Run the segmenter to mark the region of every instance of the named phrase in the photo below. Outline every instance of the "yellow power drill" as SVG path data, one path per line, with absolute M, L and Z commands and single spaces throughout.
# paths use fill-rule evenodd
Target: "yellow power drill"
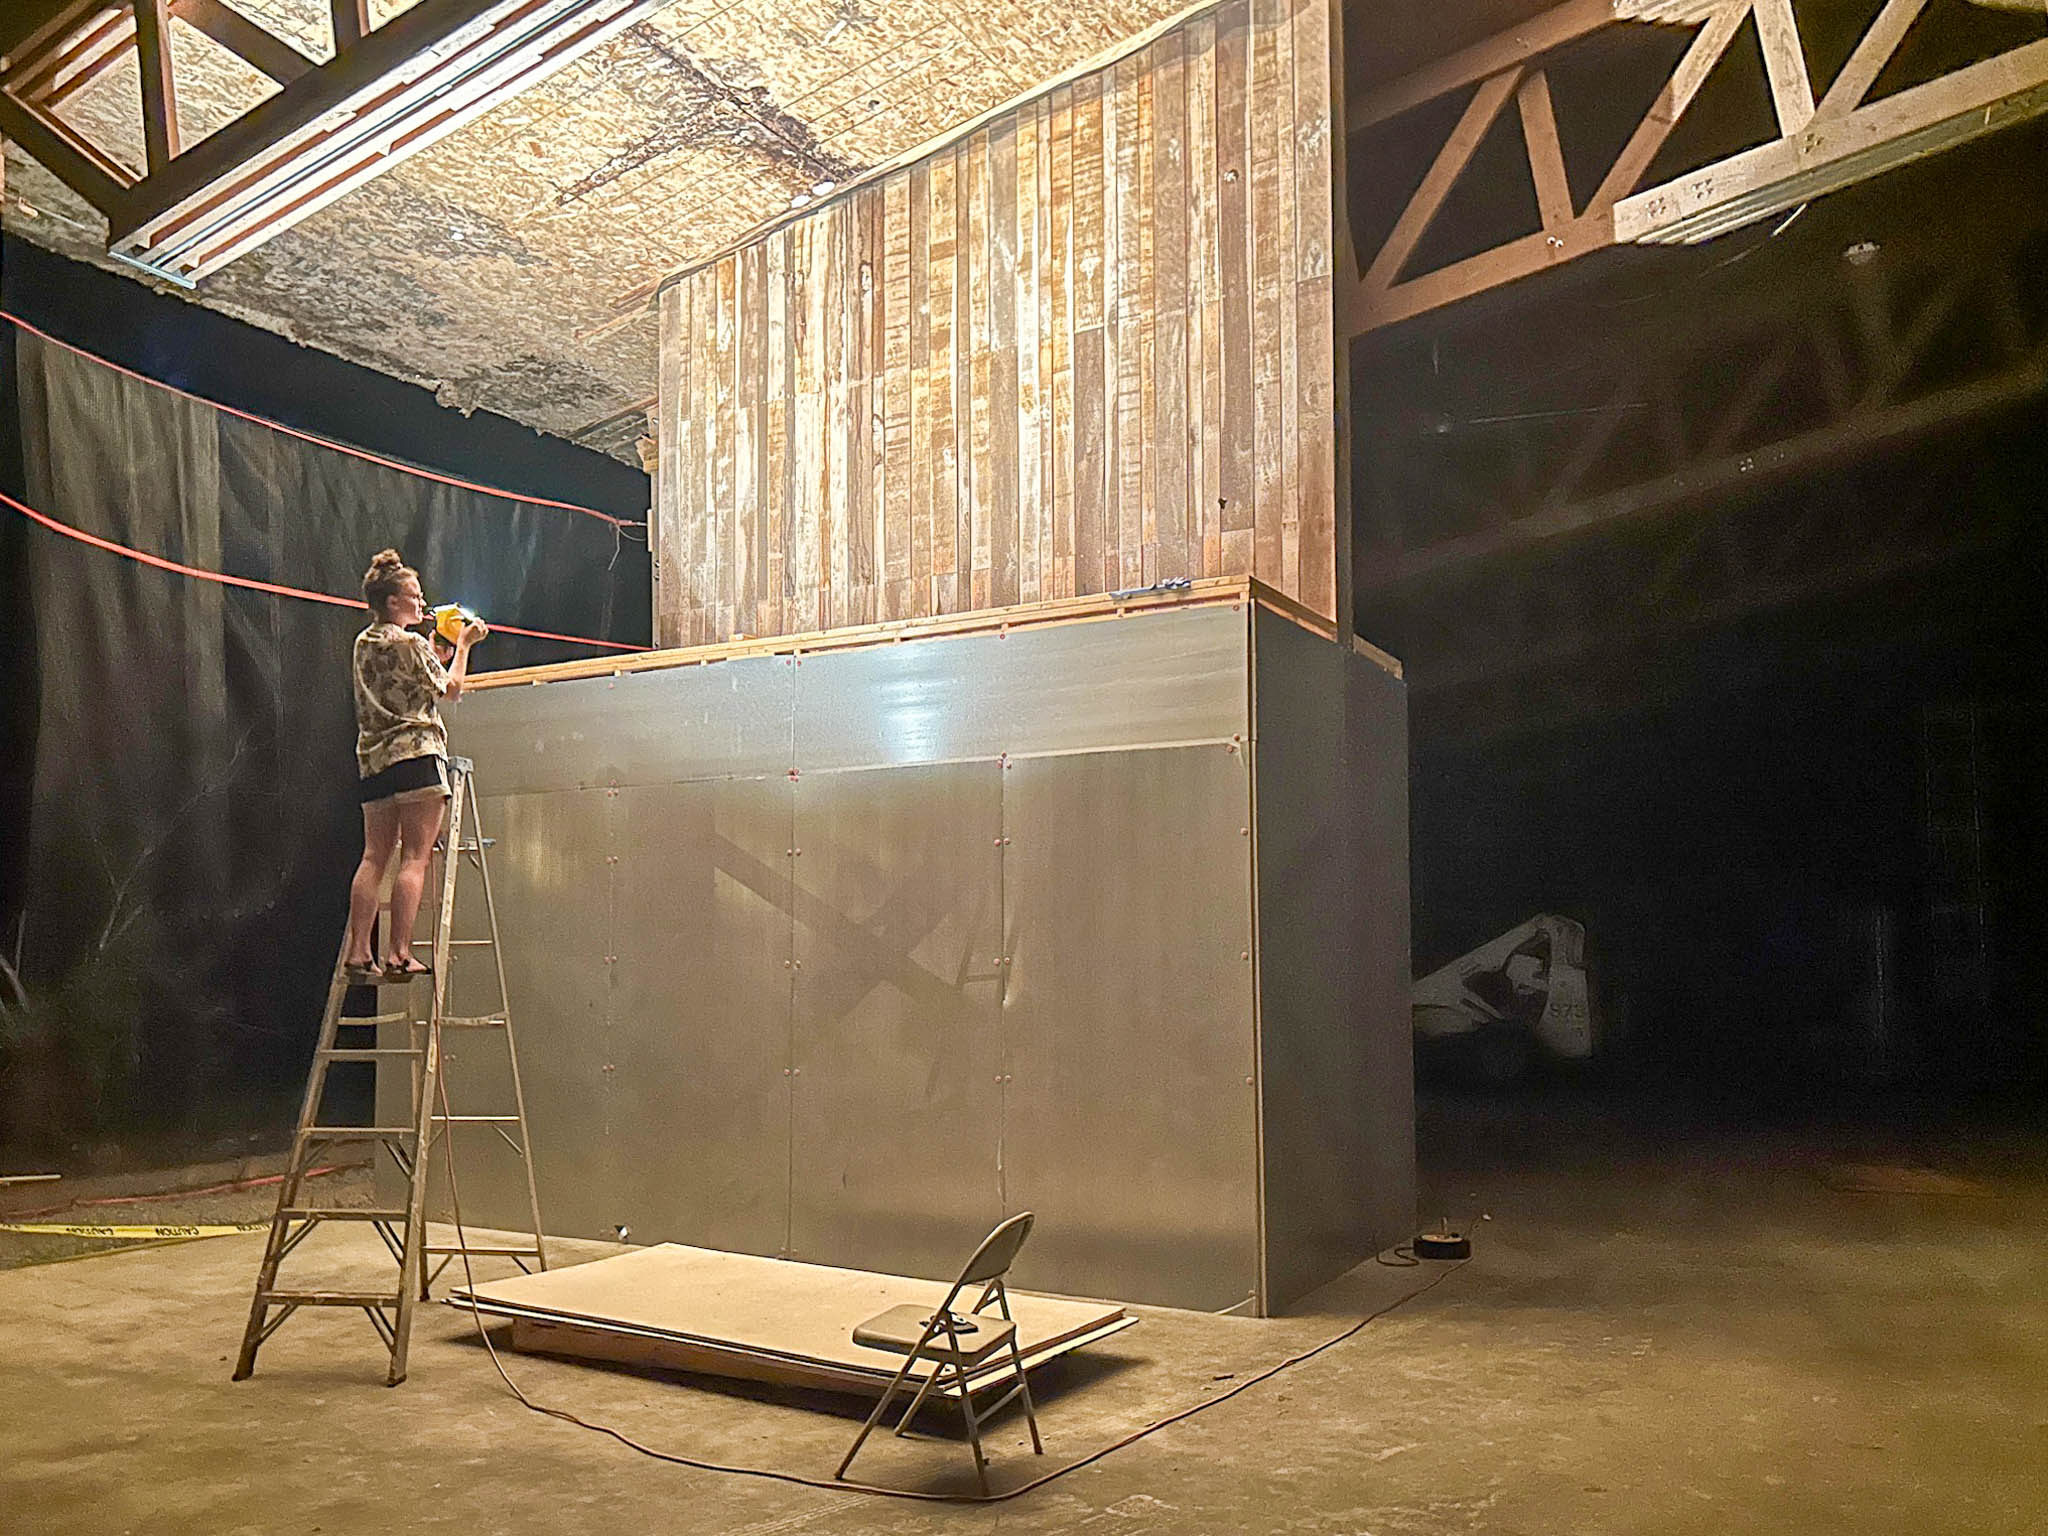
M 479 616 L 464 606 L 457 604 L 439 605 L 430 610 L 434 632 L 451 646 L 457 645 L 462 629 L 466 624 L 479 621 Z

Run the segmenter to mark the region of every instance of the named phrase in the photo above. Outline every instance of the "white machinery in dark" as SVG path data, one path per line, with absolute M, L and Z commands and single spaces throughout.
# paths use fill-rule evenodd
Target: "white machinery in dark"
M 1595 1034 L 1585 961 L 1585 933 L 1580 923 L 1554 914 L 1539 914 L 1415 982 L 1411 993 L 1418 1052 L 1475 1072 L 1486 1081 L 1505 1084 L 1525 1074 L 1539 1053 L 1558 1059 L 1583 1060 L 1594 1054 Z

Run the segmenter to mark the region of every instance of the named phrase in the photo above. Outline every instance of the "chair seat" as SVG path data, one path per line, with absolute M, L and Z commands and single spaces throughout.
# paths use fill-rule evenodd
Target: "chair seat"
M 976 1329 L 971 1334 L 955 1324 L 961 1347 L 956 1352 L 942 1327 L 925 1345 L 919 1357 L 970 1366 L 981 1363 L 998 1350 L 1007 1347 L 1016 1330 L 1015 1322 L 996 1316 L 974 1316 L 967 1319 Z M 853 1329 L 852 1338 L 857 1345 L 899 1354 L 912 1353 L 934 1314 L 930 1305 L 901 1304 L 875 1316 Z

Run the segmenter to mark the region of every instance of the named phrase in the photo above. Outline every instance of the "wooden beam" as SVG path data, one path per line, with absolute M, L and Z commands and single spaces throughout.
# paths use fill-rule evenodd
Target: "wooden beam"
M 1546 74 L 1540 68 L 1527 74 L 1517 92 L 1518 110 L 1543 225 L 1549 230 L 1569 224 L 1574 219 L 1574 208 Z
M 1196 578 L 1187 589 L 1139 593 L 1124 599 L 1102 592 L 1011 607 L 754 638 L 496 671 L 469 679 L 466 689 L 487 689 L 716 663 L 743 657 L 810 654 L 891 644 L 914 639 L 1000 632 L 1046 625 L 1116 621 L 1129 614 L 1155 610 L 1255 603 L 1327 639 L 1339 638 L 1331 622 L 1252 577 Z
M 132 43 L 135 23 L 132 11 L 122 7 L 104 7 L 102 15 L 92 16 L 93 7 L 87 7 L 80 17 L 79 30 L 59 35 L 48 47 L 24 56 L 19 67 L 9 69 L 5 82 L 24 102 L 41 102 L 66 94 L 100 71 Z M 69 44 L 58 46 L 63 37 L 70 37 Z
M 2026 45 L 1836 117 L 1817 118 L 1800 134 L 1752 149 L 1618 203 L 1614 211 L 1616 240 L 1649 243 L 1696 243 L 1922 157 L 2048 112 L 2048 39 Z
M 1831 118 L 1843 116 L 1860 105 L 1865 95 L 1897 50 L 1904 36 L 1925 9 L 1929 0 L 1888 0 L 1824 95 L 1815 115 Z
M 372 31 L 368 9 L 368 0 L 329 0 L 334 48 L 337 59 L 348 49 L 361 42 Z
M 10 0 L 4 17 L 0 17 L 0 72 L 11 74 L 15 67 L 32 60 L 84 22 L 86 17 L 106 4 L 108 0 Z
M 167 0 L 133 0 L 143 109 L 143 123 L 148 170 L 153 174 L 164 169 L 181 151 L 175 80 L 168 34 L 170 19 Z
M 2039 356 L 1996 375 L 1873 413 L 1862 414 L 1773 443 L 1697 465 L 1572 506 L 1540 512 L 1482 532 L 1433 544 L 1391 561 L 1370 584 L 1377 590 L 1431 576 L 1528 546 L 1615 525 L 1763 483 L 1775 478 L 2020 404 L 2048 389 L 2048 358 Z
M 1361 278 L 1348 204 L 1348 101 L 1343 0 L 1327 0 L 1330 104 L 1331 245 L 1332 301 L 1334 458 L 1332 487 L 1334 498 L 1335 623 L 1339 636 L 1356 636 L 1353 557 L 1353 429 L 1350 358 L 1353 334 L 1343 321 L 1354 302 Z
M 1765 65 L 1781 135 L 1789 136 L 1801 131 L 1814 115 L 1815 104 L 1802 40 L 1790 0 L 1755 0 L 1754 8 Z
M 1614 0 L 1569 0 L 1565 3 L 1399 79 L 1348 93 L 1347 130 L 1353 134 L 1521 64 L 1617 21 Z
M 281 38 L 246 18 L 223 0 L 172 0 L 171 12 L 281 85 L 293 82 L 314 67 L 313 62 Z
M 127 190 L 134 182 L 132 174 L 61 122 L 33 111 L 8 92 L 0 89 L 0 135 L 13 140 L 105 216 L 112 218 L 124 205 Z
M 1399 322 L 1614 245 L 1612 225 L 1604 210 L 1593 209 L 1560 227 L 1543 229 L 1465 259 L 1382 289 L 1355 288 L 1351 304 L 1339 317 L 1348 335 L 1354 336 Z
M 1736 4 L 1715 15 L 1697 35 L 1592 198 L 1590 208 L 1607 209 L 1634 190 L 1678 120 L 1694 100 L 1749 14 L 1749 4 Z
M 1369 290 L 1390 288 L 1455 182 L 1469 162 L 1518 83 L 1519 65 L 1482 82 L 1365 274 L 1364 286 Z

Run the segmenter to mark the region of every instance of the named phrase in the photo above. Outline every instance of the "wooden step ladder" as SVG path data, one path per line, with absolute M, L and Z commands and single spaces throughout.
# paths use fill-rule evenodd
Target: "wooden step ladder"
M 524 1270 L 547 1265 L 496 914 L 469 759 L 452 758 L 451 792 L 439 850 L 441 864 L 429 1014 L 423 1021 L 408 1011 L 355 1015 L 342 1013 L 351 988 L 338 953 L 298 1122 L 256 1284 L 250 1313 L 233 1379 L 250 1377 L 260 1346 L 301 1306 L 361 1307 L 390 1351 L 388 1385 L 404 1381 L 414 1302 L 427 1297 L 432 1280 L 456 1255 L 510 1257 Z M 435 1143 L 462 1125 L 493 1129 L 519 1158 L 526 1182 L 532 1241 L 509 1244 L 467 1244 L 426 1242 L 427 1185 Z M 372 1223 L 397 1263 L 396 1285 L 390 1290 L 315 1290 L 279 1285 L 279 1266 L 315 1229 L 327 1222 Z M 341 1143 L 383 1145 L 405 1178 L 407 1197 L 404 1207 L 336 1208 L 309 1204 L 304 1186 L 317 1155 Z M 483 1031 L 503 1037 L 513 1100 L 510 1114 L 452 1114 L 443 1077 L 442 1031 L 460 1028 Z M 321 1112 L 329 1072 L 336 1064 L 402 1062 L 410 1065 L 410 1122 L 406 1124 L 325 1124 Z M 456 955 L 488 948 L 495 962 L 498 1009 L 482 1016 L 457 1017 L 447 1014 L 451 965 Z M 465 859 L 473 862 L 481 883 L 489 937 L 454 937 L 457 876 Z M 410 1045 L 403 1048 L 341 1043 L 342 1032 L 408 1024 Z

